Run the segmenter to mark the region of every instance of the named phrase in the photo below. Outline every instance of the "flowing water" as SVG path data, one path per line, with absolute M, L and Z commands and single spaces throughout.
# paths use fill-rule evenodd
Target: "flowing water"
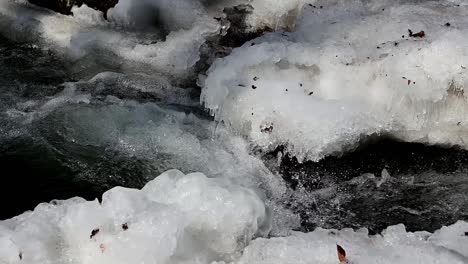
M 349 263 L 468 263 L 468 198 L 467 101 L 463 88 L 468 85 L 468 4 L 464 0 L 440 1 L 302 1 L 298 0 L 212 1 L 121 0 L 106 16 L 85 6 L 72 8 L 73 16 L 66 16 L 17 0 L 0 0 L 0 161 L 1 172 L 0 243 L 0 263 L 338 263 L 336 244 L 345 247 Z M 426 32 L 423 38 L 408 34 L 408 27 Z

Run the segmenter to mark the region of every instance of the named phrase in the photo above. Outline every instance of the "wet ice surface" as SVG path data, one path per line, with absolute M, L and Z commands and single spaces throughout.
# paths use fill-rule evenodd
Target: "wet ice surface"
M 394 141 L 371 141 L 366 136 L 382 132 L 404 140 L 450 144 L 463 142 L 465 98 L 462 92 L 466 73 L 450 66 L 434 74 L 435 66 L 423 69 L 435 75 L 428 92 L 419 87 L 406 93 L 391 85 L 376 85 L 379 90 L 370 99 L 365 96 L 369 83 L 359 81 L 365 72 L 385 63 L 385 57 L 373 60 L 355 72 L 336 67 L 353 76 L 363 90 L 340 94 L 337 86 L 320 86 L 324 102 L 301 100 L 297 91 L 307 83 L 288 83 L 296 77 L 304 77 L 313 85 L 316 68 L 293 67 L 282 62 L 274 66 L 256 61 L 261 52 L 272 52 L 289 40 L 288 33 L 276 33 L 253 40 L 231 54 L 225 49 L 226 60 L 219 60 L 206 76 L 201 75 L 198 84 L 205 85 L 203 93 L 216 97 L 220 95 L 209 83 L 217 79 L 232 90 L 223 106 L 225 112 L 214 121 L 199 103 L 200 91 L 193 82 L 201 52 L 205 37 L 191 39 L 192 34 L 215 34 L 219 25 L 192 17 L 179 23 L 161 22 L 175 27 L 141 33 L 124 11 L 110 24 L 100 19 L 100 14 L 82 7 L 72 19 L 11 1 L 0 2 L 0 23 L 15 22 L 0 30 L 7 37 L 0 39 L 0 165 L 3 170 L 0 219 L 15 217 L 0 222 L 0 263 L 302 263 L 337 263 L 336 243 L 346 248 L 350 263 L 468 263 L 468 225 L 468 203 L 467 152 L 462 148 L 447 148 Z M 291 28 L 291 19 L 303 15 L 297 25 L 296 42 L 309 41 L 306 28 L 334 12 L 325 2 L 314 3 L 298 12 L 299 1 L 285 1 L 280 6 L 267 0 L 254 2 L 257 10 L 246 17 L 254 33 L 257 28 L 272 27 L 276 18 L 277 30 Z M 448 28 L 442 24 L 427 40 L 407 40 L 404 51 L 420 48 L 430 51 L 439 47 L 456 47 L 447 59 L 463 60 L 466 53 L 462 34 L 458 40 L 455 35 L 467 29 L 462 18 L 447 33 L 446 39 L 438 38 Z M 259 125 L 260 139 L 248 124 L 237 123 L 238 113 L 251 122 L 264 122 L 261 114 L 291 106 L 307 109 L 311 105 L 318 111 L 321 126 L 303 127 L 307 117 L 294 115 Z M 394 89 L 413 100 L 421 97 L 427 100 L 414 105 L 398 104 L 411 116 L 402 120 L 398 107 L 390 106 L 400 126 L 371 127 L 387 120 L 375 112 L 375 119 L 369 118 L 368 111 L 382 108 L 382 99 Z M 333 17 L 340 21 L 356 21 L 361 15 L 375 22 L 385 15 L 380 8 L 408 19 L 402 8 L 378 1 L 367 1 Z M 317 150 L 318 156 L 297 155 L 298 159 L 320 157 L 321 161 L 298 163 L 294 146 L 281 147 L 285 138 L 316 144 L 322 136 L 327 148 Z M 272 85 L 272 89 L 253 96 L 236 92 L 230 85 L 257 91 L 264 87 L 238 86 L 238 77 L 251 74 L 252 81 Z M 243 57 L 250 46 L 255 51 L 250 58 L 256 66 L 245 68 L 222 64 Z M 296 91 L 291 102 L 278 95 L 274 82 L 280 82 L 289 91 Z M 440 4 L 417 1 L 425 7 L 408 7 L 410 11 L 419 10 L 422 16 Z M 332 112 L 333 107 L 355 101 L 364 106 Z M 443 3 L 443 9 L 458 18 L 462 13 Z M 295 123 L 312 134 L 299 130 L 279 130 Z M 339 134 L 339 127 L 351 125 L 358 129 Z M 329 51 L 353 52 L 338 44 Z M 344 110 L 350 123 L 335 120 Z M 160 57 L 156 50 L 166 48 L 170 57 Z M 194 8 L 189 1 L 174 1 L 189 9 Z M 300 44 L 295 51 L 302 55 L 309 53 Z M 275 106 L 265 98 L 277 98 L 282 103 Z M 363 21 L 356 31 L 359 36 L 368 21 Z M 177 32 L 163 40 L 164 30 Z M 453 77 L 454 85 L 447 88 L 445 81 Z M 87 36 L 97 36 L 89 42 L 81 42 Z M 181 59 L 170 65 L 173 54 Z M 142 1 L 154 8 L 160 7 L 150 2 Z M 174 42 L 182 45 L 172 50 Z M 256 109 L 253 117 L 249 106 Z M 203 2 L 197 8 L 207 8 Z

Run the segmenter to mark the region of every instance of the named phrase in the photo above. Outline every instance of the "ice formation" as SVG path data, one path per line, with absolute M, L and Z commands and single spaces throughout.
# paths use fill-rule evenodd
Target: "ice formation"
M 90 59 L 96 56 L 100 57 L 99 64 L 107 61 L 107 67 L 119 67 L 127 70 L 152 72 L 156 70 L 170 75 L 181 76 L 187 75 L 200 58 L 200 49 L 207 39 L 220 33 L 224 26 L 212 17 L 222 16 L 222 7 L 246 3 L 250 1 L 221 1 L 216 4 L 211 1 L 198 1 L 184 0 L 170 1 L 152 0 L 138 1 L 122 0 L 113 8 L 108 11 L 108 20 L 105 20 L 102 12 L 94 10 L 84 5 L 72 9 L 74 16 L 66 16 L 32 6 L 23 0 L 5 0 L 0 3 L 0 24 L 11 26 L 1 28 L 0 32 L 13 39 L 46 43 L 56 51 L 75 60 L 84 59 Z M 301 0 L 286 1 L 276 9 L 271 0 L 263 0 L 253 2 L 254 11 L 247 20 L 252 30 L 261 29 L 275 25 L 280 28 L 288 26 L 281 21 L 295 21 L 301 6 Z
M 243 245 L 247 244 L 254 236 L 263 235 L 269 231 L 268 213 L 263 203 L 253 191 L 234 185 L 228 181 L 220 179 L 210 179 L 200 173 L 196 173 L 185 175 L 179 171 L 173 170 L 161 175 L 155 180 L 147 184 L 141 191 L 121 188 L 116 188 L 105 193 L 101 203 L 97 201 L 85 201 L 78 198 L 39 205 L 35 210 L 0 223 L 0 263 L 189 263 L 209 263 L 215 260 L 228 260 L 235 256 Z
M 259 158 L 249 154 L 249 143 L 239 137 L 235 136 L 224 128 L 209 120 L 199 117 L 194 114 L 163 108 L 152 102 L 142 103 L 132 100 L 120 99 L 112 95 L 92 96 L 106 89 L 120 90 L 125 88 L 128 94 L 132 89 L 151 89 L 154 84 L 156 93 L 163 82 L 154 82 L 158 78 L 141 75 L 125 75 L 113 73 L 102 73 L 87 82 L 67 83 L 64 91 L 44 101 L 29 101 L 17 103 L 15 108 L 7 110 L 5 114 L 13 121 L 23 127 L 33 127 L 29 130 L 41 131 L 34 136 L 48 138 L 47 134 L 55 134 L 59 137 L 48 143 L 60 151 L 68 152 L 67 148 L 63 148 L 63 143 L 79 146 L 102 148 L 107 152 L 115 153 L 145 161 L 158 173 L 176 168 L 186 173 L 193 172 L 201 172 L 210 177 L 225 178 L 243 187 L 255 189 L 262 188 L 259 194 L 268 195 L 270 207 L 276 211 L 273 223 L 273 233 L 286 233 L 289 227 L 298 225 L 296 216 L 276 204 L 283 196 L 286 190 L 281 178 L 271 173 Z M 152 180 L 156 175 L 138 175 L 146 180 Z M 16 131 L 12 136 L 17 136 L 21 133 L 29 133 Z M 96 91 L 90 90 L 92 86 Z
M 294 233 L 289 237 L 265 239 L 261 238 L 254 240 L 244 251 L 243 255 L 238 263 L 263 264 L 275 263 L 279 264 L 294 263 L 315 263 L 326 264 L 339 263 L 336 250 L 337 243 L 346 250 L 348 263 L 363 264 L 383 263 L 394 264 L 425 263 L 456 263 L 460 264 L 468 262 L 468 247 L 462 245 L 467 243 L 468 238 L 462 235 L 463 230 L 467 228 L 467 222 L 459 222 L 449 227 L 445 227 L 432 234 L 425 232 L 408 233 L 402 225 L 392 226 L 387 228 L 382 235 L 368 236 L 366 229 L 354 231 L 350 229 L 344 229 L 340 231 L 332 230 L 318 229 L 310 233 Z
M 213 113 L 216 118 L 235 131 L 247 136 L 258 145 L 269 149 L 286 144 L 288 151 L 304 159 L 317 160 L 324 156 L 345 150 L 355 144 L 363 137 L 374 134 L 389 135 L 408 141 L 466 146 L 466 128 L 468 109 L 464 89 L 468 84 L 467 7 L 443 1 L 320 1 L 304 6 L 302 17 L 297 24 L 294 32 L 273 33 L 254 40 L 233 51 L 231 55 L 215 62 L 210 69 L 204 83 L 201 101 Z M 409 36 L 409 29 L 414 33 L 425 31 L 424 37 Z
M 74 17 L 60 15 L 49 11 L 33 8 L 21 1 L 13 1 L 7 0 L 0 3 L 0 23 L 12 25 L 1 29 L 3 34 L 15 39 L 41 42 L 45 43 L 51 47 L 57 52 L 76 60 L 96 56 L 97 51 L 102 61 L 110 60 L 109 64 L 132 69 L 136 67 L 141 71 L 149 65 L 152 71 L 156 70 L 174 75 L 182 75 L 198 61 L 200 47 L 205 41 L 206 36 L 216 34 L 219 28 L 215 20 L 204 17 L 194 21 L 189 28 L 176 25 L 172 32 L 166 36 L 162 33 L 154 30 L 146 32 L 130 30 L 122 30 L 120 25 L 112 21 L 105 21 L 102 13 L 89 8 L 85 5 L 73 8 Z
M 337 263 L 336 245 L 340 243 L 347 251 L 350 263 L 426 263 L 468 263 L 468 223 L 461 221 L 434 232 L 406 232 L 402 225 L 388 227 L 381 235 L 369 236 L 366 230 L 317 230 L 307 233 L 289 231 L 294 217 L 281 207 L 281 198 L 287 188 L 280 178 L 269 171 L 259 158 L 250 155 L 251 143 L 269 150 L 281 144 L 300 158 L 316 160 L 353 146 L 363 137 L 375 134 L 389 134 L 404 140 L 466 146 L 468 111 L 464 89 L 467 84 L 468 40 L 468 8 L 464 0 L 438 1 L 331 0 L 327 1 L 276 0 L 259 0 L 255 1 L 123 0 L 103 18 L 103 14 L 84 6 L 73 8 L 74 16 L 63 16 L 33 6 L 22 0 L 0 0 L 0 32 L 8 38 L 35 42 L 73 60 L 95 59 L 106 66 L 91 72 L 79 82 L 65 83 L 63 92 L 51 97 L 17 102 L 15 108 L 5 111 L 2 116 L 26 126 L 42 125 L 58 134 L 65 143 L 102 147 L 134 157 L 151 160 L 163 170 L 174 168 L 153 179 L 142 190 L 115 188 L 105 193 L 101 202 L 78 198 L 41 204 L 34 211 L 0 222 L 0 263 L 77 263 L 168 263 L 258 264 L 267 263 Z M 208 37 L 219 34 L 221 25 L 214 18 L 223 7 L 248 3 L 254 10 L 245 18 L 252 31 L 265 29 L 293 31 L 271 33 L 249 42 L 213 64 L 207 75 L 200 78 L 203 87 L 201 103 L 212 111 L 218 123 L 179 111 L 165 109 L 154 103 L 139 101 L 141 93 L 158 100 L 160 104 L 194 107 L 192 90 L 177 87 L 166 75 L 181 77 L 200 60 L 200 49 Z M 116 72 L 108 72 L 110 64 Z
M 12 219 L 0 222 L 0 263 L 199 263 L 237 263 L 241 264 L 284 263 L 337 263 L 336 247 L 337 243 L 346 249 L 350 263 L 391 263 L 395 264 L 422 263 L 435 263 L 460 264 L 468 262 L 468 236 L 464 235 L 468 227 L 468 223 L 461 221 L 449 227 L 444 227 L 433 234 L 426 232 L 407 233 L 402 225 L 389 227 L 381 235 L 369 236 L 366 229 L 354 231 L 350 229 L 338 230 L 318 229 L 310 233 L 294 232 L 288 237 L 261 238 L 270 232 L 270 214 L 264 203 L 255 192 L 222 178 L 208 178 L 200 173 L 184 174 L 176 170 L 170 170 L 151 181 L 141 191 L 117 187 L 105 193 L 101 203 L 76 198 L 65 201 L 54 201 L 49 204 L 41 204 L 32 212 L 27 212 Z

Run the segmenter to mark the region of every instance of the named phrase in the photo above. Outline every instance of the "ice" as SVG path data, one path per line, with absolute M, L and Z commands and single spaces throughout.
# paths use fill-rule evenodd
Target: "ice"
M 223 27 L 213 17 L 222 15 L 222 7 L 246 3 L 250 1 L 220 1 L 217 5 L 209 1 L 173 0 L 150 0 L 140 1 L 122 0 L 113 8 L 108 11 L 108 20 L 105 20 L 102 12 L 94 10 L 84 5 L 72 8 L 73 16 L 65 16 L 40 8 L 35 7 L 22 0 L 4 0 L 0 5 L 0 32 L 11 39 L 25 41 L 37 42 L 52 48 L 55 52 L 65 55 L 73 60 L 97 60 L 97 63 L 105 63 L 107 68 L 116 67 L 135 72 L 151 72 L 158 71 L 170 75 L 186 78 L 200 58 L 200 49 L 207 39 L 220 34 Z M 283 1 L 281 5 L 272 5 L 270 0 L 254 1 L 255 12 L 248 17 L 246 23 L 254 30 L 263 28 L 267 25 L 273 27 L 272 23 L 279 28 L 283 25 L 292 24 L 297 16 L 301 1 Z
M 194 107 L 181 105 L 161 106 L 152 102 L 141 102 L 125 99 L 134 90 L 162 97 L 161 105 L 175 103 L 164 99 L 176 98 L 178 103 L 184 101 L 182 89 L 173 87 L 156 76 L 119 74 L 106 72 L 97 75 L 88 82 L 64 83 L 65 90 L 47 100 L 29 101 L 18 103 L 15 108 L 6 110 L 10 120 L 29 130 L 35 140 L 46 141 L 58 151 L 65 153 L 78 151 L 74 148 L 86 150 L 92 147 L 91 155 L 118 155 L 127 159 L 136 160 L 150 168 L 152 172 L 161 173 L 167 170 L 176 168 L 186 173 L 201 172 L 210 177 L 228 179 L 240 185 L 251 189 L 268 198 L 269 206 L 276 211 L 273 224 L 275 233 L 285 233 L 291 226 L 298 225 L 297 216 L 284 209 L 280 202 L 286 190 L 281 177 L 270 172 L 259 157 L 251 156 L 249 143 L 205 117 L 197 115 Z M 71 158 L 70 163 L 79 167 L 85 177 L 99 177 L 92 171 L 87 174 L 80 162 Z M 145 171 L 141 171 L 138 177 L 147 181 L 152 180 L 156 175 Z M 112 95 L 124 95 L 122 99 Z M 101 175 L 106 178 L 112 175 Z
M 268 213 L 262 201 L 254 192 L 221 179 L 210 179 L 200 173 L 196 173 L 185 175 L 174 169 L 161 175 L 140 190 L 116 188 L 105 193 L 101 202 L 76 199 L 39 205 L 33 212 L 29 212 L 12 219 L 0 222 L 0 244 L 4 245 L 0 251 L 0 260 L 10 263 L 202 263 L 209 263 L 214 260 L 228 260 L 239 254 L 239 250 L 255 236 L 263 234 L 269 230 Z
M 289 236 L 267 238 L 271 222 L 271 216 L 262 199 L 252 190 L 238 185 L 224 178 L 209 178 L 200 173 L 185 174 L 176 170 L 169 170 L 150 182 L 141 190 L 117 187 L 105 193 L 101 203 L 78 198 L 41 204 L 32 212 L 27 212 L 14 218 L 0 222 L 0 259 L 5 263 L 186 263 L 259 263 L 337 263 L 336 244 L 340 245 L 346 250 L 349 263 L 390 263 L 394 264 L 421 263 L 427 264 L 434 263 L 460 264 L 468 262 L 468 237 L 465 233 L 468 227 L 468 223 L 461 221 L 432 233 L 424 232 L 407 233 L 403 225 L 388 227 L 381 235 L 369 236 L 366 229 L 327 230 L 319 228 L 309 233 L 294 232 Z
M 87 70 L 87 59 L 113 66 L 90 79 L 64 83 L 64 91 L 54 96 L 21 100 L 3 114 L 60 152 L 67 154 L 67 147 L 85 146 L 148 163 L 163 174 L 145 175 L 148 184 L 141 190 L 118 187 L 105 193 L 101 202 L 77 198 L 40 204 L 34 211 L 0 222 L 0 263 L 75 263 L 168 263 L 232 263 L 337 263 L 336 244 L 342 245 L 347 252 L 349 263 L 441 263 L 446 264 L 468 263 L 468 223 L 461 221 L 433 232 L 406 232 L 404 225 L 390 226 L 381 235 L 369 236 L 367 229 L 317 230 L 307 233 L 291 231 L 299 222 L 297 216 L 286 210 L 288 188 L 279 175 L 269 171 L 260 158 L 251 154 L 254 146 L 270 150 L 282 145 L 299 158 L 316 160 L 355 147 L 360 140 L 374 134 L 387 135 L 408 141 L 465 146 L 468 111 L 464 89 L 467 84 L 468 24 L 466 1 L 399 1 L 369 0 L 287 1 L 261 0 L 253 1 L 123 0 L 108 13 L 109 20 L 105 20 L 103 14 L 84 6 L 73 8 L 74 16 L 63 16 L 31 5 L 21 0 L 0 1 L 0 32 L 13 40 L 34 42 L 70 59 Z M 253 10 L 245 20 L 251 31 L 270 29 L 279 31 L 248 42 L 228 56 L 215 62 L 206 76 L 199 77 L 203 87 L 201 103 L 216 117 L 216 122 L 198 114 L 191 89 L 179 88 L 175 82 L 190 74 L 200 58 L 200 49 L 208 38 L 219 35 L 221 25 L 214 19 L 225 6 L 251 3 Z M 394 180 L 384 168 L 380 178 L 365 176 L 382 188 Z M 414 32 L 425 31 L 424 38 L 408 37 L 408 28 Z M 327 186 L 324 191 L 340 192 L 337 186 Z M 417 209 L 400 207 L 418 213 Z
M 246 3 L 251 4 L 254 9 L 252 14 L 247 18 L 247 22 L 252 28 L 252 30 L 260 30 L 265 28 L 269 28 L 276 31 L 281 29 L 288 30 L 293 30 L 295 26 L 296 21 L 300 14 L 303 5 L 305 1 L 303 0 L 285 0 L 281 1 L 269 0 L 257 0 Z
M 372 135 L 389 135 L 403 140 L 439 144 L 466 146 L 466 118 L 468 110 L 464 89 L 468 84 L 467 72 L 468 51 L 466 7 L 454 5 L 444 1 L 391 1 L 317 1 L 314 6 L 306 5 L 293 33 L 273 33 L 247 43 L 227 57 L 218 60 L 212 65 L 204 82 L 201 102 L 214 113 L 216 119 L 266 149 L 272 149 L 279 145 L 286 145 L 288 151 L 302 159 L 317 160 L 329 154 L 339 153 L 352 147 L 364 137 Z M 409 37 L 408 28 L 415 33 L 425 30 L 425 38 Z
M 466 230 L 468 227 L 468 223 L 463 221 L 459 221 L 453 225 L 449 227 L 443 227 L 439 230 L 435 232 L 433 236 L 429 239 L 432 243 L 441 247 L 449 249 L 462 255 L 468 258 L 468 248 L 466 245 L 466 239 L 468 238 Z
M 347 255 L 348 263 L 371 264 L 380 263 L 397 264 L 420 263 L 428 264 L 433 263 L 456 263 L 460 264 L 468 262 L 467 246 L 468 238 L 460 229 L 468 227 L 466 222 L 459 222 L 451 226 L 445 227 L 433 234 L 426 232 L 411 233 L 406 231 L 403 225 L 392 226 L 387 228 L 381 235 L 369 236 L 366 229 L 354 231 L 350 229 L 332 230 L 318 229 L 307 234 L 297 232 L 288 237 L 266 239 L 260 238 L 255 240 L 245 249 L 242 257 L 237 263 L 241 264 L 253 263 L 258 264 L 275 263 L 279 264 L 286 263 L 310 263 L 331 264 L 338 263 L 337 250 L 337 244 L 344 248 Z M 443 241 L 437 241 L 441 233 L 450 233 L 450 234 L 441 239 Z
M 103 61 L 108 56 L 111 66 L 119 65 L 129 70 L 145 71 L 145 67 L 174 75 L 186 75 L 185 71 L 189 70 L 199 59 L 199 49 L 205 41 L 205 37 L 217 34 L 219 26 L 214 19 L 201 19 L 194 21 L 189 28 L 180 27 L 175 25 L 170 34 L 166 35 L 156 29 L 145 33 L 133 30 L 122 30 L 120 26 L 111 21 L 103 20 L 103 14 L 84 5 L 71 9 L 75 16 L 66 16 L 54 13 L 50 11 L 34 8 L 20 1 L 12 1 L 8 0 L 0 5 L 0 22 L 3 26 L 1 32 L 10 38 L 20 40 L 35 41 L 51 47 L 58 53 L 65 55 L 73 60 L 78 60 L 90 56 L 88 60 L 93 59 L 96 51 Z

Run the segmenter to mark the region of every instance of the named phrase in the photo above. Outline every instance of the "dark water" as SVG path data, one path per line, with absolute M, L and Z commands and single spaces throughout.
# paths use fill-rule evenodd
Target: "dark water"
M 143 177 L 150 169 L 141 161 L 126 157 L 108 150 L 104 147 L 98 147 L 75 145 L 65 141 L 54 132 L 58 131 L 47 120 L 30 124 L 16 122 L 6 113 L 18 104 L 33 100 L 40 101 L 54 95 L 63 90 L 62 82 L 73 81 L 75 77 L 67 70 L 66 63 L 56 56 L 49 50 L 40 48 L 30 43 L 13 43 L 0 36 L 0 165 L 1 171 L 0 198 L 3 202 L 0 208 L 0 219 L 10 218 L 34 207 L 41 202 L 48 202 L 54 199 L 65 199 L 78 196 L 88 199 L 99 198 L 104 191 L 119 185 L 138 188 L 144 185 Z
M 434 231 L 444 225 L 451 224 L 459 220 L 468 220 L 468 151 L 460 149 L 401 142 L 387 138 L 366 143 L 354 151 L 338 157 L 328 157 L 318 162 L 306 162 L 301 164 L 293 157 L 284 157 L 278 169 L 293 191 L 288 205 L 302 216 L 302 230 L 312 230 L 318 226 L 330 228 L 354 227 L 355 228 L 366 227 L 373 233 L 377 233 L 388 226 L 404 223 L 409 231 L 425 230 Z M 269 159 L 275 159 L 276 154 L 272 153 Z
M 144 175 L 139 170 L 138 161 L 130 160 L 94 149 L 76 149 L 76 153 L 63 153 L 44 142 L 38 142 L 31 138 L 18 138 L 8 142 L 3 142 L 0 151 L 0 166 L 3 170 L 0 197 L 4 202 L 0 211 L 0 219 L 6 219 L 22 213 L 26 210 L 32 210 L 39 202 L 48 202 L 54 199 L 66 199 L 77 196 L 87 199 L 94 199 L 100 197 L 103 192 L 115 186 L 122 185 L 130 187 L 142 187 L 143 181 L 137 175 Z M 72 163 L 68 159 L 73 159 Z
M 287 206 L 300 215 L 302 220 L 301 229 L 307 231 L 319 226 L 329 228 L 356 227 L 367 227 L 375 233 L 390 225 L 404 223 L 409 230 L 434 230 L 458 220 L 468 220 L 468 152 L 457 148 L 447 148 L 398 142 L 394 140 L 377 140 L 363 145 L 354 151 L 338 157 L 329 157 L 319 162 L 307 162 L 300 165 L 294 158 L 285 156 L 277 166 L 277 151 L 262 157 L 273 171 L 280 173 L 290 187 L 289 197 L 284 198 Z M 1 173 L 0 198 L 3 202 L 0 206 L 0 219 L 6 219 L 32 209 L 39 203 L 79 196 L 89 199 L 99 198 L 103 192 L 115 186 L 140 188 L 150 179 L 161 172 L 164 167 L 147 160 L 122 153 L 108 146 L 105 141 L 98 144 L 74 142 L 65 136 L 70 128 L 65 122 L 67 113 L 101 107 L 103 101 L 75 107 L 63 107 L 31 123 L 18 122 L 8 111 L 23 103 L 31 101 L 42 101 L 63 91 L 63 83 L 80 79 L 79 72 L 70 68 L 68 63 L 50 51 L 28 43 L 14 43 L 0 37 L 0 140 L 0 163 Z M 132 100 L 151 101 L 152 97 L 138 98 L 139 94 L 131 94 Z M 389 177 L 383 180 L 379 178 L 388 173 Z

